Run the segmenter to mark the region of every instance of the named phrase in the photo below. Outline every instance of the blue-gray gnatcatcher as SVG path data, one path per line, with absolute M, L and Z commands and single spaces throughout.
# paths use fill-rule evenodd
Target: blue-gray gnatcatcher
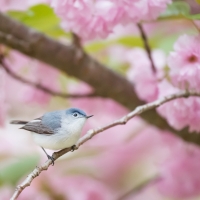
M 70 108 L 70 109 L 58 111 L 49 112 L 45 114 L 41 117 L 28 122 L 29 121 L 23 121 L 17 120 L 11 121 L 11 124 L 25 125 L 24 126 L 20 128 L 32 132 L 33 138 L 36 143 L 41 147 L 49 159 L 51 159 L 53 164 L 54 164 L 54 159 L 49 155 L 48 155 L 44 149 L 45 148 L 53 150 L 57 150 L 72 147 L 73 151 L 73 147 L 79 138 L 81 133 L 81 131 L 87 119 L 93 116 L 94 115 L 87 116 L 85 112 L 77 108 Z

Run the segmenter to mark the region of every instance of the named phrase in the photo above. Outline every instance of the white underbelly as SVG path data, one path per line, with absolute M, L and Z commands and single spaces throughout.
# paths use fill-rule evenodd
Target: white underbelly
M 35 143 L 42 147 L 47 149 L 56 150 L 67 148 L 73 146 L 78 140 L 80 136 L 80 132 L 75 132 L 77 133 L 72 132 L 74 133 L 65 134 L 61 133 L 57 133 L 50 135 L 46 135 L 34 133 L 32 133 Z

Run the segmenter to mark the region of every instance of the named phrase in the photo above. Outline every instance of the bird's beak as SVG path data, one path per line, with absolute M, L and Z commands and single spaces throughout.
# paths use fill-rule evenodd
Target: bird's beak
M 94 115 L 89 115 L 91 116 L 86 116 L 86 118 L 89 118 L 93 116 Z

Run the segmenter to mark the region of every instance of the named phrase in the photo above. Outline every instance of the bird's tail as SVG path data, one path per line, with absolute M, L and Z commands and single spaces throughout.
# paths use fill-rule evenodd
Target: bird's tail
M 10 124 L 23 125 L 27 124 L 29 122 L 25 121 L 18 120 L 14 120 L 10 122 Z

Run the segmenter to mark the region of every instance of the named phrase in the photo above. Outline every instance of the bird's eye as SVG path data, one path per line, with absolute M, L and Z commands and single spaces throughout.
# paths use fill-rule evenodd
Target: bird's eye
M 73 116 L 76 117 L 79 115 L 76 113 L 74 113 Z

